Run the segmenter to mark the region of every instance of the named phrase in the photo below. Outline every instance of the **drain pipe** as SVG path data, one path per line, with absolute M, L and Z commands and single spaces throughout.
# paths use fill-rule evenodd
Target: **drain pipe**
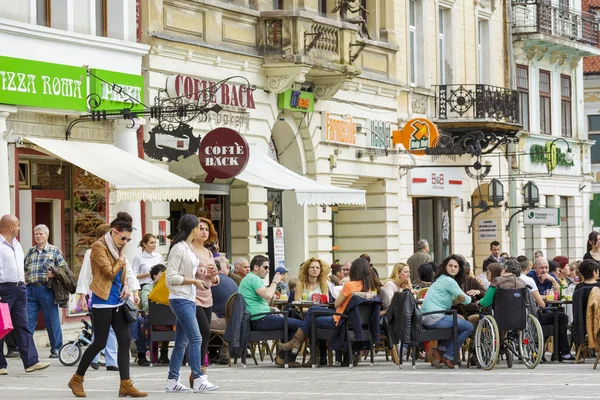
M 507 42 L 509 69 L 509 88 L 514 90 L 516 86 L 514 73 L 515 65 L 512 38 L 512 0 L 506 0 L 506 33 Z M 517 188 L 517 183 L 515 179 L 513 167 L 513 159 L 518 148 L 518 144 L 509 143 L 507 146 L 507 151 L 511 156 L 507 154 L 509 185 L 509 202 L 510 206 L 516 206 L 518 201 Z M 520 254 L 518 247 L 519 240 L 518 229 L 518 218 L 514 218 L 511 222 L 509 228 L 509 236 L 510 250 L 509 254 L 514 255 Z M 514 165 L 519 165 L 515 161 Z

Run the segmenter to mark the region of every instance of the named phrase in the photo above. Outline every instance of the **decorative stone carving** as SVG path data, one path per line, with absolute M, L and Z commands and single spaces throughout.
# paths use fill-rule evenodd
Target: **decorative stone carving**
M 574 69 L 578 67 L 579 63 L 581 60 L 581 56 L 573 56 L 571 59 L 571 67 Z
M 538 45 L 532 45 L 527 51 L 527 56 L 528 60 L 533 60 L 531 59 L 535 58 L 539 61 L 542 59 L 547 51 L 547 47 L 540 46 Z
M 262 65 L 266 72 L 266 86 L 265 90 L 275 93 L 281 93 L 291 88 L 294 83 L 305 83 L 306 75 L 310 69 L 310 67 L 298 65 L 266 64 Z
M 562 66 L 564 62 L 568 55 L 557 50 L 551 52 L 550 57 L 550 62 L 552 63 L 556 63 L 560 66 Z
M 412 113 L 425 115 L 427 112 L 427 104 L 426 99 L 420 96 L 414 96 L 411 102 L 411 111 Z
M 347 80 L 345 76 L 330 78 L 316 78 L 314 81 L 314 95 L 320 100 L 327 100 L 335 96 L 336 93 L 343 87 Z

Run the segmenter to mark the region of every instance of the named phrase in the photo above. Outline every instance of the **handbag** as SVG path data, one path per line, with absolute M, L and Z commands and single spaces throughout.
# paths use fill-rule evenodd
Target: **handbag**
M 139 313 L 137 306 L 130 299 L 126 299 L 122 307 L 123 310 L 125 314 L 126 319 L 130 324 L 136 322 L 138 317 Z
M 12 319 L 10 313 L 10 309 L 8 303 L 0 303 L 0 339 L 1 339 L 13 330 L 13 326 Z
M 162 273 L 158 280 L 157 280 L 148 296 L 148 299 L 156 303 L 165 305 L 169 306 L 169 291 L 166 285 L 166 273 Z

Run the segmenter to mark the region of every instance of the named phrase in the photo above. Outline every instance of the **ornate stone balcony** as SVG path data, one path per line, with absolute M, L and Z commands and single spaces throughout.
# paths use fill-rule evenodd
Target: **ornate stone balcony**
M 356 66 L 356 62 L 363 49 L 371 43 L 376 43 L 358 36 L 359 26 L 318 16 L 301 10 L 283 10 L 281 11 L 262 11 L 258 29 L 261 51 L 264 57 L 263 67 L 266 71 L 268 89 L 277 93 L 287 90 L 294 82 L 301 83 L 308 79 L 314 84 L 313 91 L 318 98 L 324 99 L 331 98 L 343 85 L 348 80 L 360 74 L 362 70 Z

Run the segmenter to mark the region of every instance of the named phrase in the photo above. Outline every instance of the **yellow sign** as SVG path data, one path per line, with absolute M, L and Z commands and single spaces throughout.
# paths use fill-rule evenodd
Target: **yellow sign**
M 425 154 L 424 150 L 433 146 L 439 136 L 438 128 L 430 121 L 424 118 L 414 118 L 406 123 L 406 124 L 401 131 L 393 131 L 392 144 L 402 144 L 406 150 L 415 155 L 423 155 Z
M 332 118 L 329 112 L 327 112 L 322 115 L 324 115 L 325 137 L 325 141 L 349 144 L 356 144 L 357 136 L 357 127 L 355 122 L 353 122 L 352 117 L 348 117 L 348 119 L 338 119 Z

